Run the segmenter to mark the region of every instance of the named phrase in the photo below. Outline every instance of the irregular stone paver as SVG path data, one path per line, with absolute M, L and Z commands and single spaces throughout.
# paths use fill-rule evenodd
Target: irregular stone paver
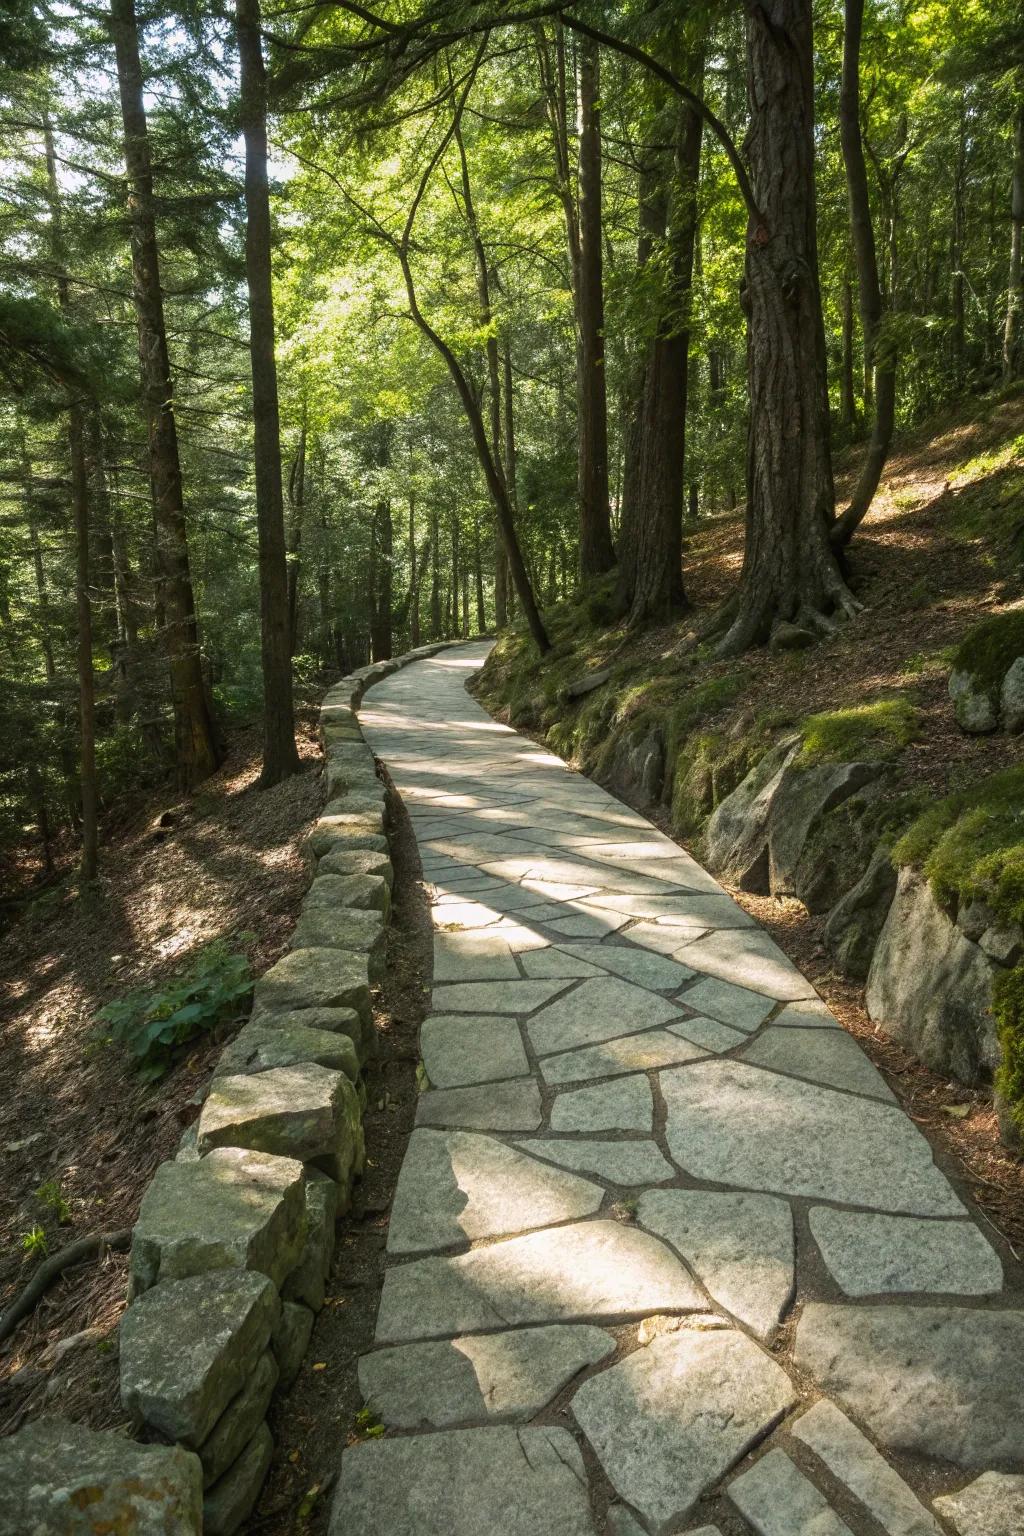
M 688 1009 L 717 1020 L 735 1029 L 748 1032 L 757 1028 L 771 1012 L 774 1003 L 760 994 L 724 981 L 704 978 L 681 994 L 681 1000 Z
M 800 1078 L 895 1103 L 894 1097 L 881 1075 L 865 1055 L 854 1038 L 842 1031 L 832 1030 L 793 1029 L 768 1027 L 742 1050 L 740 1058 L 751 1063 Z
M 976 1225 L 968 1221 L 936 1221 L 814 1207 L 810 1213 L 810 1229 L 827 1267 L 847 1296 L 860 1296 L 890 1292 L 923 1292 L 982 1295 L 999 1291 L 1003 1284 L 1003 1268 L 998 1256 Z
M 595 1084 L 582 1088 L 563 1091 L 555 1100 L 550 1117 L 551 1129 L 557 1131 L 575 1131 L 584 1133 L 613 1130 L 650 1132 L 652 1127 L 653 1107 L 650 1085 L 646 1077 L 638 1074 Z
M 611 1221 L 587 1221 L 497 1242 L 456 1257 L 415 1260 L 386 1271 L 377 1324 L 379 1342 L 438 1337 L 519 1324 L 564 1321 L 616 1322 L 653 1312 L 703 1310 L 708 1306 L 690 1277 L 662 1243 L 632 1227 Z
M 678 1006 L 631 983 L 615 977 L 602 977 L 583 981 L 569 993 L 544 1008 L 530 1020 L 527 1031 L 537 1055 L 551 1054 L 621 1036 L 631 1031 L 639 1031 L 678 1017 L 681 1011 Z
M 938 1523 L 895 1470 L 851 1421 L 832 1403 L 821 1399 L 793 1423 L 790 1431 L 814 1452 L 830 1471 L 869 1511 L 890 1536 L 942 1536 Z
M 828 1392 L 861 1420 L 884 1448 L 942 1458 L 967 1470 L 1024 1469 L 1024 1416 L 1020 1411 L 1019 1383 L 1024 1377 L 1024 1313 L 1002 1310 L 896 1306 L 857 1307 L 808 1303 L 801 1316 L 795 1340 L 795 1360 Z
M 539 1128 L 542 1118 L 540 1091 L 533 1078 L 469 1087 L 431 1091 L 421 1094 L 417 1102 L 417 1126 L 445 1126 L 498 1131 L 531 1131 Z
M 713 1061 L 664 1072 L 660 1080 L 668 1111 L 666 1136 L 673 1159 L 694 1176 L 717 1183 L 785 1194 L 816 1196 L 841 1202 L 920 1214 L 962 1214 L 962 1206 L 933 1162 L 929 1145 L 900 1109 L 791 1079 L 734 1061 Z
M 344 1451 L 329 1527 L 330 1536 L 482 1536 L 595 1536 L 582 1458 L 571 1436 L 564 1429 L 495 1427 L 363 1442 Z
M 642 1225 L 670 1244 L 704 1283 L 714 1299 L 761 1336 L 767 1336 L 778 1323 L 792 1295 L 794 1283 L 794 1245 L 792 1216 L 788 1204 L 777 1197 L 674 1189 L 647 1192 L 640 1200 L 637 1215 Z
M 514 1234 L 591 1214 L 599 1208 L 604 1194 L 601 1187 L 568 1172 L 557 1170 L 494 1139 L 477 1134 L 416 1129 L 411 1137 L 394 1197 L 388 1237 L 389 1252 L 404 1254 L 445 1248 L 471 1240 Z
M 1024 1528 L 1024 1476 L 988 1472 L 958 1492 L 936 1498 L 933 1505 L 961 1536 L 1018 1536 Z
M 781 950 L 696 862 L 639 815 L 482 711 L 461 685 L 486 652 L 482 641 L 398 671 L 364 699 L 361 727 L 411 809 L 434 926 L 433 1012 L 421 1035 L 430 1087 L 418 1098 L 415 1132 L 399 1184 L 374 1350 L 360 1365 L 364 1389 L 401 1436 L 346 1449 L 332 1536 L 534 1536 L 591 1533 L 596 1510 L 603 1536 L 693 1531 L 730 1474 L 735 1495 L 721 1527 L 776 1536 L 936 1536 L 930 1505 L 935 1488 L 955 1489 L 978 1470 L 999 1469 L 999 1499 L 1024 1452 L 1010 1385 L 1022 1376 L 1024 1314 L 970 1299 L 998 1281 L 999 1262 L 873 1066 Z M 374 874 L 380 811 L 360 777 L 353 800 L 337 799 L 312 837 L 330 875 Z M 304 950 L 306 972 L 280 975 L 256 1014 L 358 1007 L 369 1039 L 369 990 L 343 1000 L 331 964 L 345 965 L 345 951 Z M 807 1402 L 824 1389 L 856 1416 L 860 1429 L 827 1397 L 786 1425 L 775 1450 L 760 1443 L 796 1399 L 788 1367 L 763 1349 L 792 1302 L 800 1305 L 794 1376 Z M 557 1431 L 497 1430 L 494 1419 L 527 1420 L 570 1393 L 578 1372 L 576 1440 Z M 606 1487 L 585 1488 L 585 1436 L 623 1501 L 604 1511 Z M 833 1282 L 867 1303 L 833 1307 L 807 1298 Z M 313 1311 L 288 1302 L 297 1339 L 307 1336 Z M 1010 1536 L 982 1519 L 956 1536 Z M 624 1327 L 617 1357 L 601 1327 Z M 283 1316 L 272 1345 L 280 1362 L 287 1330 Z M 902 1286 L 915 1288 L 912 1307 L 893 1305 Z M 964 1307 L 949 1307 L 952 1285 L 963 1285 Z M 885 1458 L 908 1451 L 898 1473 Z
M 631 1071 L 648 1071 L 704 1057 L 706 1052 L 683 1035 L 658 1029 L 544 1058 L 540 1065 L 541 1076 L 546 1083 L 556 1084 L 600 1078 Z
M 710 1488 L 793 1403 L 794 1391 L 783 1369 L 746 1338 L 733 1330 L 701 1331 L 682 1329 L 662 1336 L 583 1384 L 572 1399 L 572 1410 L 618 1494 L 640 1511 L 655 1533 L 666 1531 L 682 1520 L 706 1489 Z
M 774 1447 L 728 1486 L 728 1496 L 760 1536 L 851 1536 L 850 1529 L 830 1506 L 826 1498 L 798 1469 L 783 1450 Z
M 587 1325 L 551 1325 L 517 1331 L 465 1336 L 448 1341 L 390 1347 L 363 1356 L 359 1363 L 359 1380 L 365 1399 L 387 1425 L 402 1428 L 447 1428 L 472 1422 L 528 1421 L 559 1393 L 582 1369 L 613 1354 L 616 1342 L 603 1330 Z
M 578 1171 L 592 1173 L 608 1182 L 626 1186 L 656 1184 L 675 1177 L 675 1171 L 662 1155 L 653 1141 L 625 1140 L 604 1141 L 563 1138 L 565 1139 L 522 1141 L 517 1144 L 534 1155 Z
M 527 1076 L 529 1068 L 519 1029 L 514 1021 L 498 1016 L 433 1016 L 425 1020 L 421 1029 L 421 1052 L 428 1079 L 434 1087 L 447 1088 Z

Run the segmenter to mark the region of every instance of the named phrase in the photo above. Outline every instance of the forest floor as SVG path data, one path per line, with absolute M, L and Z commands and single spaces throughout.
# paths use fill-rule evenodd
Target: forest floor
M 28 1281 L 44 1255 L 23 1247 L 33 1229 L 41 1229 L 50 1255 L 79 1237 L 131 1227 L 142 1195 L 157 1165 L 173 1153 L 184 1127 L 200 1112 L 195 1092 L 204 1084 L 230 1025 L 202 1039 L 154 1086 L 146 1086 L 128 1069 L 121 1049 L 102 1043 L 95 1016 L 102 1006 L 134 989 L 158 987 L 216 939 L 245 954 L 256 977 L 283 953 L 310 876 L 300 850 L 301 836 L 319 808 L 322 792 L 313 713 L 300 723 L 299 747 L 307 772 L 267 791 L 258 791 L 261 737 L 251 729 L 234 735 L 223 768 L 186 800 L 155 793 L 127 815 L 104 842 L 98 888 L 82 900 L 68 881 L 36 902 L 0 943 L 0 1314 Z M 0 1436 L 42 1411 L 62 1413 L 98 1428 L 124 1421 L 117 1390 L 116 1328 L 125 1300 L 127 1253 L 113 1253 L 68 1272 L 0 1351 Z
M 705 662 L 684 681 L 678 668 L 692 646 L 695 631 L 733 587 L 743 560 L 743 515 L 725 512 L 704 519 L 688 533 L 685 560 L 687 591 L 694 609 L 679 622 L 633 636 L 616 628 L 579 631 L 569 616 L 562 645 L 557 624 L 552 628 L 559 684 L 609 665 L 622 677 L 616 728 L 647 706 L 688 686 L 731 685 L 713 719 L 715 733 L 736 738 L 758 718 L 782 727 L 817 711 L 835 711 L 881 697 L 906 699 L 917 715 L 917 730 L 900 763 L 908 788 L 937 799 L 1024 759 L 1024 737 L 964 735 L 954 722 L 947 686 L 951 655 L 966 632 L 981 619 L 1020 605 L 1024 592 L 1024 391 L 1007 396 L 969 401 L 898 439 L 874 505 L 851 546 L 849 582 L 864 608 L 854 621 L 811 650 L 773 654 L 761 649 L 738 659 Z M 932 1073 L 877 1029 L 864 1011 L 864 986 L 833 970 L 821 938 L 825 917 L 813 917 L 799 901 L 730 891 L 814 983 L 825 1001 L 889 1078 L 911 1115 L 962 1168 L 983 1211 L 1019 1253 L 1024 1254 L 1024 1163 L 1001 1146 L 990 1092 L 969 1089 Z M 532 724 L 519 714 L 530 695 L 553 697 L 556 686 L 536 659 L 524 666 L 521 649 L 475 691 L 492 712 L 586 768 L 586 752 L 565 751 L 544 717 Z M 644 804 L 642 813 L 683 844 L 667 807 Z M 837 464 L 838 496 L 858 459 L 856 450 Z

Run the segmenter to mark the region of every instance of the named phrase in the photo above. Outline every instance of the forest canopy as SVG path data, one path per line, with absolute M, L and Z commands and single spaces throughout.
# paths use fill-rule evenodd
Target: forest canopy
M 335 674 L 425 642 L 522 623 L 546 650 L 545 608 L 588 592 L 597 611 L 636 630 L 687 610 L 686 527 L 744 507 L 747 551 L 731 599 L 693 623 L 724 654 L 767 642 L 784 626 L 813 640 L 855 612 L 856 541 L 896 431 L 966 393 L 1013 382 L 1021 372 L 1021 227 L 1024 216 L 1024 25 L 1007 0 L 764 0 L 739 6 L 708 3 L 310 3 L 8 0 L 0 9 L 0 703 L 0 866 L 44 879 L 74 852 L 88 881 L 96 872 L 104 813 L 144 785 L 194 787 L 215 770 L 233 728 L 263 721 L 265 784 L 297 771 L 294 708 Z M 837 498 L 832 461 L 842 451 L 852 464 L 849 493 Z

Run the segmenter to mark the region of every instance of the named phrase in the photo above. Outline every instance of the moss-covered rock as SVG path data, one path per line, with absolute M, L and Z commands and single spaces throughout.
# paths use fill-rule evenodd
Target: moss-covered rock
M 993 989 L 993 1010 L 1002 1057 L 996 1076 L 997 1103 L 1000 1113 L 1000 1128 L 1005 1143 L 1020 1148 L 1024 1143 L 1024 963 L 997 976 Z
M 938 802 L 917 818 L 894 846 L 893 857 L 898 866 L 910 865 L 923 870 L 939 903 L 950 908 L 976 900 L 988 903 L 998 918 L 1011 923 L 1024 922 L 1024 764 L 992 775 Z
M 1002 724 L 1006 729 L 1019 730 L 1024 721 L 1018 717 L 1015 665 L 1024 657 L 1024 608 L 987 618 L 968 632 L 956 653 L 949 681 L 949 689 L 958 725 L 969 733 L 981 733 L 996 730 Z M 1004 690 L 1010 672 L 1010 687 Z
M 803 739 L 802 762 L 808 764 L 887 760 L 897 757 L 918 735 L 921 715 L 911 702 L 902 695 L 880 697 L 863 704 L 811 715 L 801 720 L 799 728 Z

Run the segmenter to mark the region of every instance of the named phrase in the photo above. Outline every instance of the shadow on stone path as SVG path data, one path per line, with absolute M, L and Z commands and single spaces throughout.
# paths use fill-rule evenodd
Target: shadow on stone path
M 1019 1268 L 994 1246 L 878 1073 L 783 953 L 686 853 L 631 810 L 528 740 L 491 720 L 463 689 L 488 648 L 482 641 L 411 666 L 371 690 L 360 713 L 365 737 L 388 768 L 411 814 L 435 905 L 433 1009 L 422 1030 L 425 1090 L 395 1196 L 375 1348 L 359 1362 L 362 1390 L 389 1432 L 343 1452 L 331 1536 L 588 1536 L 693 1531 L 770 1536 L 1020 1536 L 1024 1529 L 1024 1319 Z

